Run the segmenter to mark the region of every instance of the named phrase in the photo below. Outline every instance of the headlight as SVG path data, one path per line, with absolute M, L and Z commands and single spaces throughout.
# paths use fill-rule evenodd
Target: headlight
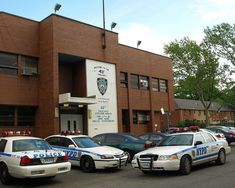
M 178 156 L 176 155 L 160 155 L 158 159 L 159 160 L 169 160 L 178 159 Z
M 101 157 L 100 155 L 101 159 L 113 159 L 115 157 L 112 155 L 101 155 Z

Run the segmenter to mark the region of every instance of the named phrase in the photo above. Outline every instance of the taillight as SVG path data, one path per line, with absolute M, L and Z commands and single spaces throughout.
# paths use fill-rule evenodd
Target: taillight
M 20 165 L 21 166 L 26 166 L 31 164 L 32 163 L 31 159 L 27 156 L 23 156 L 22 158 L 21 156 Z
M 215 136 L 220 139 L 222 138 L 220 134 L 216 134 Z
M 144 148 L 149 148 L 154 146 L 154 144 L 152 142 L 146 141 L 144 145 Z
M 230 133 L 229 136 L 231 137 L 235 137 L 235 133 Z
M 65 162 L 67 162 L 69 158 L 68 155 L 65 155 L 63 159 L 64 159 Z

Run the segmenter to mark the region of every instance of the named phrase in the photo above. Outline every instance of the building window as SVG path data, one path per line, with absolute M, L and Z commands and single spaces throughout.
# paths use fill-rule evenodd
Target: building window
M 140 111 L 134 110 L 133 113 L 133 124 L 145 124 L 149 123 L 150 119 L 150 115 L 149 111 Z
M 168 91 L 167 88 L 167 80 L 160 79 L 159 82 L 160 89 L 159 87 L 160 91 L 161 92 L 167 92 Z
M 159 91 L 159 79 L 157 78 L 152 78 L 152 90 L 155 91 Z
M 33 57 L 22 56 L 21 58 L 22 70 L 22 75 L 37 75 L 38 73 L 38 59 Z
M 149 86 L 148 88 L 149 84 L 149 80 L 147 76 L 141 76 L 133 74 L 131 74 L 131 88 L 137 89 L 148 90 Z
M 136 89 L 138 89 L 139 88 L 138 75 L 131 74 L 131 88 Z
M 148 77 L 144 76 L 139 76 L 140 89 L 147 90 L 148 90 L 148 84 L 149 86 L 148 81 Z
M 17 55 L 13 54 L 6 53 L 0 52 L 0 73 L 4 73 L 8 74 L 17 75 L 18 73 L 18 72 Z
M 34 107 L 24 106 L 26 107 L 18 107 L 17 110 L 17 125 L 19 126 L 23 126 L 28 127 L 28 126 L 32 127 L 30 126 L 35 126 L 35 120 L 36 108 Z
M 128 77 L 126 72 L 120 72 L 120 81 L 121 87 L 127 88 L 128 86 Z
M 0 106 L 0 127 L 5 127 L 14 126 L 14 113 L 15 115 L 14 107 L 12 106 Z
M 137 111 L 133 111 L 133 124 L 138 124 L 137 113 Z

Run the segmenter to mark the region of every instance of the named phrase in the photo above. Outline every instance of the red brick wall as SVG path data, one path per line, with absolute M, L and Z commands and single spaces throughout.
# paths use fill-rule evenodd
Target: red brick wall
M 56 116 L 55 112 L 59 107 L 58 103 L 60 83 L 63 89 L 65 87 L 59 78 L 59 65 L 58 54 L 61 53 L 79 56 L 86 59 L 91 59 L 116 64 L 117 82 L 118 108 L 118 115 L 119 131 L 122 131 L 122 125 L 121 109 L 129 109 L 130 113 L 131 131 L 136 135 L 146 131 L 152 131 L 155 124 L 161 125 L 161 115 L 159 112 L 161 107 L 170 111 L 174 110 L 172 66 L 171 59 L 144 51 L 118 44 L 118 37 L 117 33 L 106 31 L 106 48 L 102 49 L 102 29 L 55 15 L 49 16 L 40 23 L 10 15 L 4 13 L 0 13 L 0 34 L 5 37 L 0 37 L 0 51 L 3 51 L 39 57 L 39 77 L 26 79 L 9 76 L 0 75 L 0 91 L 9 90 L 16 95 L 8 96 L 4 92 L 0 94 L 0 105 L 6 101 L 16 104 L 24 103 L 38 105 L 37 125 L 35 129 L 36 135 L 44 137 L 59 132 L 59 117 Z M 130 73 L 152 77 L 162 78 L 168 80 L 169 93 L 157 93 L 150 91 L 135 90 L 130 88 Z M 132 110 L 150 110 L 151 118 L 149 125 L 132 125 Z M 126 89 L 120 87 L 120 79 L 119 75 L 120 71 L 127 72 L 129 76 L 129 87 Z M 78 88 L 72 86 L 74 90 L 81 90 L 81 93 L 85 94 L 85 85 Z M 12 83 L 12 87 L 4 85 L 3 83 Z M 85 72 L 85 65 L 82 70 Z M 30 91 L 25 88 L 32 88 Z M 77 78 L 75 80 L 82 81 Z M 24 95 L 28 96 L 26 99 Z

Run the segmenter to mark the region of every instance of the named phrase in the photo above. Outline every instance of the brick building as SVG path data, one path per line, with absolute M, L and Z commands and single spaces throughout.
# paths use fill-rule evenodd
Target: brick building
M 81 129 L 83 133 L 91 136 L 103 132 L 130 132 L 136 135 L 148 131 L 165 129 L 164 117 L 161 115 L 160 108 L 170 112 L 174 110 L 172 62 L 169 58 L 145 51 L 123 45 L 118 43 L 118 34 L 101 28 L 53 14 L 39 22 L 6 13 L 0 11 L 0 130 L 22 130 L 27 129 L 32 131 L 33 135 L 44 137 L 65 130 Z M 105 48 L 104 45 L 104 35 L 105 37 Z
M 206 117 L 204 112 L 204 108 L 201 102 L 197 100 L 179 99 L 175 99 L 175 110 L 172 114 L 171 120 L 172 119 L 174 125 L 175 125 L 180 121 L 189 120 L 193 120 L 193 119 L 205 122 Z M 235 117 L 235 107 L 228 105 L 225 104 L 221 106 L 221 105 L 213 101 L 209 109 L 209 116 L 210 124 L 216 124 L 225 123 L 230 124 L 234 127 Z

